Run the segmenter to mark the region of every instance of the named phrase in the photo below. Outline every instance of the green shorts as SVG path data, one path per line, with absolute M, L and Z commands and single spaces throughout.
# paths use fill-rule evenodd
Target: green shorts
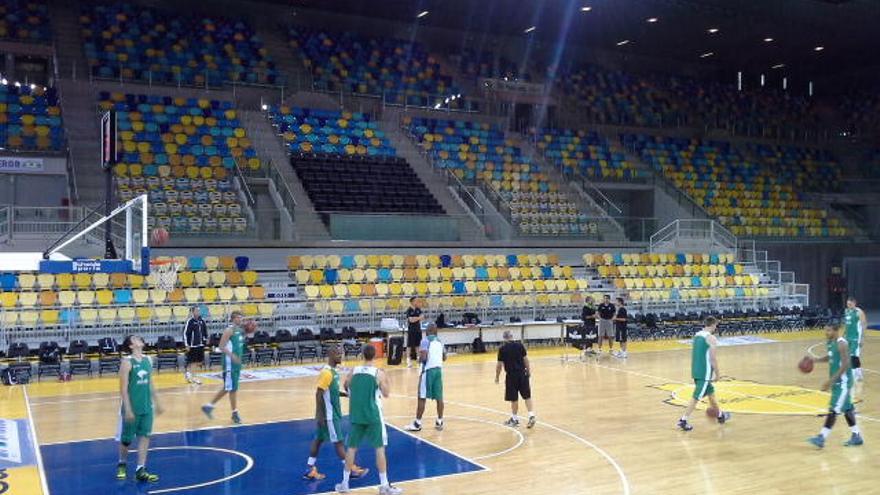
M 342 418 L 333 418 L 323 422 L 318 422 L 315 439 L 322 442 L 330 442 L 335 443 L 343 441 L 344 437 L 342 433 Z
M 849 351 L 850 356 L 860 357 L 860 340 L 847 340 Z
M 351 429 L 347 441 L 347 447 L 356 448 L 360 446 L 364 443 L 373 448 L 379 448 L 387 445 L 387 432 L 385 424 L 376 422 L 369 424 L 352 424 Z
M 715 391 L 711 380 L 698 379 L 694 379 L 695 384 L 695 388 L 692 397 L 696 400 L 700 400 L 704 397 L 709 395 L 713 395 Z
M 241 371 L 241 366 L 232 366 L 231 369 L 224 369 L 222 374 L 223 378 L 224 386 L 224 390 L 228 392 L 236 392 L 239 388 L 239 379 Z
M 147 414 L 136 414 L 133 421 L 125 421 L 124 412 L 120 418 L 117 440 L 124 445 L 129 445 L 134 441 L 136 437 L 149 437 L 152 432 L 153 418 L 154 416 L 152 412 Z
M 831 397 L 829 409 L 834 413 L 841 414 L 846 412 L 853 408 L 851 397 L 851 388 L 849 382 L 838 382 L 833 385 L 831 391 Z
M 442 368 L 433 368 L 425 371 L 420 375 L 418 397 L 421 399 L 430 399 L 439 401 L 443 400 Z

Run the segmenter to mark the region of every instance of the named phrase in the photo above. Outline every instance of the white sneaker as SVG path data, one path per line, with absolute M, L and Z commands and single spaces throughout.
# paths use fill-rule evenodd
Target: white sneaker
M 625 351 L 624 351 L 619 354 L 619 357 L 624 358 L 624 359 L 628 357 L 628 353 Z
M 423 429 L 421 423 L 415 421 L 405 426 L 405 430 L 409 432 L 419 432 Z
M 435 423 L 435 429 L 438 431 L 443 431 L 444 427 L 444 422 L 440 420 L 436 420 Z
M 403 493 L 403 489 L 390 485 L 385 486 L 380 486 L 379 491 L 379 495 L 399 495 Z
M 335 485 L 335 491 L 339 493 L 346 493 L 350 492 L 350 489 L 348 483 L 339 483 Z M 380 492 L 381 494 L 381 490 L 380 488 Z

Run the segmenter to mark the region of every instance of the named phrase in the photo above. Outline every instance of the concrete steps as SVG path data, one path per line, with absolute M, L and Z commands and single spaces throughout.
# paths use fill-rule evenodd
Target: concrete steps
M 68 79 L 89 80 L 89 69 L 83 50 L 79 24 L 80 8 L 79 2 L 75 0 L 52 0 L 49 5 L 50 13 L 50 20 L 54 36 L 54 44 L 56 52 L 57 73 L 61 79 Z
M 280 137 L 276 135 L 275 131 L 264 112 L 249 110 L 239 111 L 240 119 L 259 156 L 266 160 L 270 160 L 277 169 L 290 188 L 296 202 L 294 213 L 294 224 L 296 239 L 301 240 L 329 240 L 330 237 L 326 227 L 316 212 L 306 192 L 290 164 L 288 156 Z
M 94 206 L 104 201 L 104 174 L 100 164 L 101 150 L 99 117 L 94 90 L 87 80 L 74 81 L 61 79 L 58 84 L 61 97 L 61 104 L 70 151 L 70 156 L 77 186 L 78 196 L 76 201 L 77 205 Z

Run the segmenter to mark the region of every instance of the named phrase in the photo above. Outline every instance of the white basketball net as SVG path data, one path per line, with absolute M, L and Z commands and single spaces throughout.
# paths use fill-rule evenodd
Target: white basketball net
M 158 263 L 151 263 L 151 272 L 155 277 L 156 287 L 166 291 L 172 291 L 175 287 L 177 279 L 178 265 L 175 261 L 168 261 L 170 262 Z

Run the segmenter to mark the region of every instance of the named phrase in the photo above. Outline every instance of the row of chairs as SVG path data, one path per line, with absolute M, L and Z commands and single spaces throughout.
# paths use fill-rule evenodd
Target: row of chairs
M 688 264 L 727 264 L 734 263 L 736 256 L 732 253 L 608 253 L 598 254 L 588 253 L 583 255 L 584 264 L 588 266 L 605 265 L 654 265 L 677 264 L 681 265 Z
M 261 286 L 248 287 L 244 286 L 233 287 L 224 286 L 217 288 L 208 287 L 204 288 L 193 287 L 179 288 L 168 291 L 161 289 L 134 289 L 100 290 L 96 291 L 86 290 L 75 291 L 5 292 L 0 293 L 0 308 L 7 309 L 52 308 L 57 306 L 68 307 L 76 306 L 83 307 L 101 307 L 115 305 L 144 305 L 148 304 L 159 305 L 179 303 L 221 303 L 255 301 L 260 301 L 266 298 L 265 288 Z
M 146 277 L 137 274 L 111 273 L 62 273 L 58 274 L 44 273 L 37 274 L 25 272 L 15 273 L 0 273 L 0 289 L 4 291 L 27 290 L 88 290 L 136 288 L 156 286 L 155 274 Z M 258 272 L 247 270 L 241 271 L 209 270 L 178 265 L 178 284 L 184 287 L 196 286 L 201 287 L 230 285 L 234 286 L 241 285 L 254 286 L 259 278 Z
M 301 269 L 291 272 L 292 278 L 299 284 L 324 284 L 333 285 L 339 283 L 387 283 L 438 282 L 500 281 L 570 279 L 574 276 L 572 266 L 554 266 L 514 267 L 509 268 L 505 267 L 427 268 L 372 268 L 362 269 L 330 268 L 306 270 Z
M 151 323 L 161 323 L 185 321 L 188 317 L 192 305 L 144 305 L 142 306 L 111 306 L 92 308 L 74 308 L 31 310 L 6 310 L 0 313 L 0 322 L 5 327 L 33 328 L 39 326 L 72 325 L 90 326 L 116 324 Z M 208 317 L 224 318 L 232 311 L 239 310 L 249 317 L 269 318 L 273 316 L 276 305 L 269 302 L 234 304 L 206 304 L 201 301 L 198 305 L 203 316 Z
M 288 269 L 292 271 L 303 269 L 345 268 L 351 270 L 355 269 L 382 268 L 438 268 L 493 267 L 556 266 L 560 265 L 559 256 L 554 254 L 529 254 L 475 254 L 451 255 L 447 254 L 413 255 L 369 254 L 345 255 L 296 255 L 288 257 Z

